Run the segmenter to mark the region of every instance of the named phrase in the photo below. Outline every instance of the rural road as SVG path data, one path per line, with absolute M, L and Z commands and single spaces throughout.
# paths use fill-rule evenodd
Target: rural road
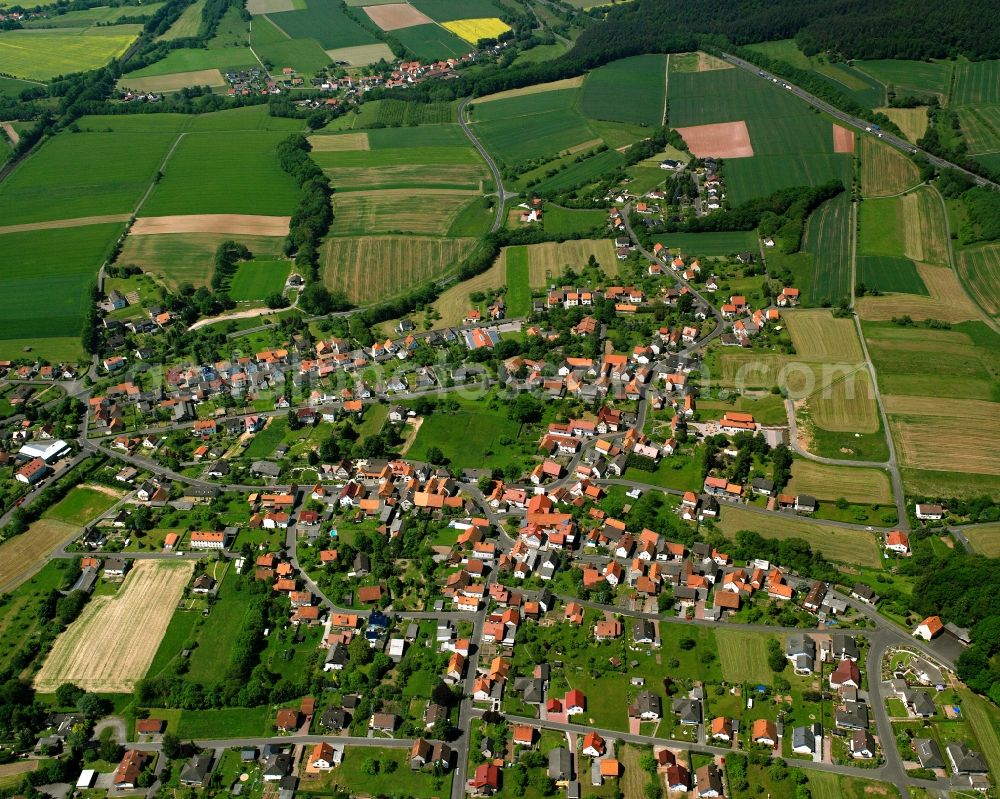
M 503 225 L 504 210 L 508 199 L 516 197 L 517 193 L 510 193 L 505 190 L 499 169 L 491 156 L 473 133 L 466 119 L 465 111 L 472 98 L 470 97 L 464 99 L 457 108 L 458 121 L 462 129 L 491 171 L 496 187 L 498 202 L 495 218 L 490 232 L 496 232 Z

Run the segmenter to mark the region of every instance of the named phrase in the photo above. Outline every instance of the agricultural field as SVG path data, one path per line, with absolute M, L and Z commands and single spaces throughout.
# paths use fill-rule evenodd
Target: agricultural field
M 836 362 L 854 364 L 863 361 L 863 355 L 851 320 L 834 318 L 829 310 L 796 310 L 782 314 L 787 326 L 797 355 L 804 359 L 816 359 L 826 363 Z
M 792 479 L 787 488 L 788 493 L 810 495 L 822 500 L 832 501 L 841 498 L 853 503 L 875 503 L 887 505 L 894 503 L 890 481 L 887 473 L 878 469 L 824 465 L 810 460 L 795 460 L 792 467 Z
M 430 235 L 446 235 L 461 212 L 471 201 L 479 196 L 477 192 L 455 189 L 423 189 L 403 188 L 374 191 L 354 191 L 337 193 L 334 197 L 334 219 L 330 234 L 337 236 L 394 233 L 408 233 Z
M 872 321 L 888 321 L 895 317 L 909 316 L 916 321 L 935 319 L 949 323 L 980 319 L 980 312 L 967 295 L 955 272 L 949 267 L 917 263 L 916 270 L 926 291 L 926 296 L 915 294 L 894 294 L 878 296 L 867 295 L 856 300 L 856 309 L 861 319 Z M 988 289 L 995 284 L 984 284 Z
M 444 59 L 462 56 L 470 51 L 469 44 L 439 25 L 432 23 L 394 30 L 391 34 L 422 59 L 429 60 Z
M 858 260 L 860 281 L 884 291 L 899 291 L 926 294 L 915 265 L 907 256 L 907 252 L 916 252 L 917 248 L 923 253 L 923 244 L 917 242 L 924 226 L 911 219 L 914 210 L 922 210 L 919 201 L 908 201 L 905 206 L 902 197 L 862 201 L 859 212 Z M 923 210 L 932 211 L 929 203 L 924 203 Z M 939 249 L 940 245 L 929 240 L 930 245 Z
M 255 236 L 235 236 L 231 234 L 217 234 L 205 233 L 138 235 L 132 233 L 126 237 L 120 259 L 124 263 L 135 263 L 173 292 L 183 283 L 187 282 L 196 287 L 209 285 L 214 269 L 215 252 L 219 244 L 228 239 L 234 239 L 248 247 L 257 260 L 270 260 L 278 258 L 282 253 L 283 238 L 279 237 Z
M 379 43 L 378 39 L 347 14 L 339 4 L 317 0 L 306 0 L 306 8 L 297 10 L 283 11 L 270 14 L 268 19 L 293 40 L 315 40 L 322 50 Z
M 948 94 L 952 68 L 952 64 L 946 61 L 890 60 L 867 60 L 854 62 L 855 67 L 868 74 L 888 88 L 894 89 L 897 94 L 933 95 L 944 101 Z
M 915 261 L 919 262 L 946 266 L 950 264 L 949 248 L 944 209 L 940 196 L 935 189 L 928 187 L 922 187 L 899 198 L 904 254 Z
M 858 256 L 858 279 L 868 287 L 876 288 L 882 292 L 892 292 L 919 295 L 928 295 L 928 290 L 922 281 L 915 263 L 909 259 L 895 256 Z
M 17 167 L 7 180 L 0 184 L 0 204 L 5 208 L 4 225 L 47 220 L 91 217 L 98 208 L 103 215 L 130 214 L 151 183 L 161 162 L 175 138 L 174 134 L 151 132 L 147 133 L 62 133 L 50 139 Z M 128 158 L 122 158 L 123 151 L 130 154 Z
M 50 555 L 59 545 L 67 541 L 80 530 L 76 525 L 49 518 L 44 518 L 32 523 L 26 532 L 0 543 L 0 591 L 9 592 L 27 580 L 42 568 Z
M 160 2 L 144 3 L 140 6 L 97 6 L 74 11 L 67 11 L 61 14 L 51 11 L 43 17 L 22 22 L 23 28 L 87 28 L 97 24 L 110 25 L 114 24 L 124 17 L 143 18 L 147 19 L 155 14 L 163 7 L 164 3 Z
M 371 303 L 403 292 L 430 279 L 441 276 L 472 251 L 476 239 L 387 236 L 369 236 L 365 237 L 331 237 L 324 244 L 321 251 L 324 283 L 332 290 L 343 291 L 353 303 Z
M 855 529 L 848 529 L 811 521 L 797 516 L 780 514 L 763 515 L 746 509 L 726 506 L 722 509 L 719 524 L 723 533 L 730 537 L 740 530 L 746 529 L 755 531 L 763 537 L 778 539 L 801 538 L 807 541 L 815 551 L 820 552 L 830 560 L 877 569 L 881 568 L 881 552 L 876 538 L 871 534 Z
M 986 314 L 994 318 L 1000 317 L 1000 246 L 994 243 L 961 250 L 959 254 L 957 265 L 963 284 Z
M 504 33 L 511 30 L 509 26 L 497 17 L 486 17 L 484 18 L 463 19 L 440 23 L 443 27 L 473 45 L 483 39 L 495 39 Z
M 915 164 L 906 156 L 873 136 L 867 135 L 861 137 L 860 153 L 861 161 L 861 192 L 866 198 L 896 195 L 920 183 L 919 172 Z
M 344 62 L 351 66 L 366 66 L 382 60 L 391 62 L 394 57 L 392 51 L 386 44 L 380 42 L 376 44 L 360 45 L 330 49 L 325 52 L 330 62 Z
M 485 18 L 497 16 L 501 8 L 491 0 L 462 0 L 461 4 L 450 0 L 411 0 L 411 5 L 436 22 L 440 23 L 469 18 Z M 363 5 L 371 5 L 370 1 Z
M 299 191 L 294 179 L 280 168 L 275 149 L 285 135 L 277 133 L 234 131 L 223 135 L 203 132 L 188 133 L 178 143 L 163 170 L 164 174 L 142 208 L 142 216 L 156 216 L 176 214 L 246 214 L 287 215 L 293 211 L 299 198 Z M 247 164 L 252 162 L 255 168 L 247 170 Z
M 23 357 L 23 346 L 28 343 L 44 353 L 48 339 L 74 339 L 75 349 L 74 359 L 80 355 L 79 340 L 84 317 L 90 298 L 89 288 L 96 279 L 97 272 L 124 229 L 124 224 L 103 224 L 80 227 L 0 235 L 0 263 L 18 264 L 20 268 L 4 270 L 0 275 L 0 292 L 9 302 L 0 325 L 0 357 L 13 358 Z
M 974 551 L 985 556 L 993 558 L 1000 557 L 1000 523 L 991 523 L 962 528 L 962 531 L 972 545 Z
M 203 11 L 207 0 L 198 0 L 187 7 L 165 33 L 157 38 L 161 41 L 169 41 L 181 38 L 196 36 L 201 25 Z
M 800 256 L 803 262 L 795 265 L 793 271 L 799 280 L 805 303 L 816 306 L 826 303 L 837 304 L 842 298 L 850 296 L 851 284 L 851 236 L 852 214 L 850 196 L 845 192 L 823 204 L 810 215 L 803 238 L 802 247 L 805 257 Z
M 603 210 L 595 209 L 569 209 L 550 203 L 544 208 L 544 227 L 546 231 L 553 234 L 570 235 L 577 233 L 586 233 L 598 227 L 603 227 L 606 223 L 606 215 Z
M 661 243 L 672 252 L 677 252 L 687 258 L 691 257 L 702 258 L 731 256 L 741 252 L 754 252 L 759 248 L 758 240 L 755 231 L 735 231 L 733 232 L 703 233 L 672 233 L 653 236 L 653 241 Z
M 240 264 L 230 283 L 229 294 L 232 299 L 238 302 L 251 302 L 262 301 L 272 294 L 281 293 L 291 269 L 291 262 L 286 260 L 254 260 Z
M 1000 60 L 971 62 L 961 58 L 954 65 L 954 83 L 951 98 L 951 106 L 978 105 L 1000 105 Z
M 897 125 L 908 140 L 914 143 L 926 133 L 928 125 L 928 110 L 926 105 L 914 108 L 902 108 L 882 107 L 873 109 L 884 114 Z
M 581 110 L 586 116 L 597 119 L 656 126 L 663 124 L 663 116 L 666 110 L 665 97 L 666 60 L 663 55 L 649 54 L 624 59 L 610 63 L 588 73 L 584 83 L 581 101 Z
M 835 377 L 807 398 L 805 406 L 814 424 L 827 431 L 849 433 L 877 433 L 880 427 L 880 422 L 870 378 L 866 370 L 860 367 L 843 377 Z
M 95 69 L 122 55 L 141 32 L 141 25 L 105 26 L 107 27 L 8 30 L 0 32 L 0 72 L 16 77 L 45 81 L 60 75 Z
M 186 87 L 201 86 L 208 86 L 212 88 L 222 88 L 227 85 L 221 72 L 217 69 L 209 69 L 155 76 L 143 77 L 132 77 L 120 81 L 120 88 L 141 92 L 172 92 Z
M 440 317 L 434 324 L 435 329 L 459 325 L 472 305 L 470 295 L 477 293 L 487 293 L 502 288 L 506 283 L 507 276 L 505 264 L 505 259 L 501 257 L 487 270 L 468 280 L 456 283 L 443 292 L 433 306 Z
M 545 157 L 551 158 L 578 145 L 593 141 L 597 136 L 577 109 L 580 93 L 578 89 L 556 89 L 550 91 L 525 94 L 498 99 L 481 98 L 471 106 L 470 117 L 475 133 L 489 152 L 502 162 L 515 163 L 523 160 Z M 530 125 L 531 136 L 524 136 Z
M 502 257 L 506 270 L 507 293 L 505 297 L 508 316 L 513 317 L 527 316 L 531 311 L 532 306 L 529 279 L 529 256 L 527 247 L 522 245 L 504 248 Z
M 127 576 L 121 590 L 114 596 L 97 596 L 91 599 L 79 617 L 56 641 L 34 680 L 36 691 L 51 692 L 67 681 L 90 691 L 112 693 L 130 692 L 145 675 L 193 570 L 191 562 L 137 561 Z
M 544 178 L 532 188 L 543 194 L 558 192 L 592 182 L 600 176 L 616 169 L 623 161 L 622 155 L 614 150 L 609 149 L 570 165 L 565 169 L 550 177 Z
M 529 264 L 529 286 L 540 288 L 547 286 L 551 280 L 561 274 L 567 266 L 577 268 L 587 263 L 592 254 L 607 276 L 617 276 L 617 262 L 612 241 L 606 239 L 596 240 L 568 240 L 562 243 L 548 242 L 526 246 Z
M 913 468 L 1000 475 L 1000 464 L 993 455 L 1000 450 L 1000 429 L 996 425 L 984 424 L 982 420 L 993 418 L 997 407 L 996 403 L 969 399 L 951 399 L 945 402 L 931 396 L 902 396 L 890 394 L 883 397 L 902 465 Z

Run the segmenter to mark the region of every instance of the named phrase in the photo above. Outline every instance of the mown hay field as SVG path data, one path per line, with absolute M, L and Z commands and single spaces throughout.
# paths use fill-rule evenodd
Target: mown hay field
M 548 242 L 527 246 L 529 263 L 529 285 L 535 289 L 547 286 L 549 281 L 559 276 L 567 265 L 575 270 L 586 265 L 590 256 L 594 256 L 606 275 L 613 277 L 618 274 L 617 261 L 612 241 L 605 239 L 596 240 L 580 239 L 560 243 Z
M 919 172 L 915 164 L 903 154 L 871 135 L 863 135 L 861 139 L 860 153 L 861 157 L 861 184 L 862 194 L 867 197 L 879 197 L 897 194 L 910 188 L 919 182 Z
M 71 682 L 88 691 L 111 693 L 127 693 L 133 690 L 137 681 L 144 677 L 192 573 L 195 564 L 188 562 L 139 561 L 132 567 L 117 595 L 93 597 L 80 615 L 57 639 L 34 680 L 36 690 L 50 693 L 64 683 Z
M 316 135 L 308 137 L 313 153 L 326 152 L 366 151 L 371 149 L 367 132 L 362 131 L 335 135 Z
M 944 209 L 937 191 L 929 187 L 922 187 L 899 198 L 900 217 L 905 255 L 915 261 L 949 266 L 948 239 L 945 223 Z
M 814 551 L 820 552 L 830 560 L 874 568 L 881 568 L 881 552 L 875 537 L 869 533 L 854 529 L 843 528 L 812 521 L 788 514 L 764 514 L 726 505 L 721 509 L 720 526 L 724 534 L 731 537 L 737 532 L 744 529 L 755 531 L 765 538 L 780 539 L 801 538 L 807 541 Z
M 157 41 L 169 41 L 181 38 L 197 36 L 202 20 L 203 10 L 208 0 L 197 0 L 186 8 L 166 32 L 157 37 Z
M 380 42 L 376 44 L 360 45 L 330 49 L 325 51 L 331 62 L 341 61 L 353 66 L 366 66 L 382 60 L 389 62 L 393 60 L 394 56 L 390 48 L 385 44 Z
M 141 92 L 153 92 L 157 93 L 176 91 L 182 88 L 197 86 L 208 86 L 214 88 L 222 88 L 227 84 L 218 68 L 201 70 L 153 76 L 124 79 L 119 82 L 119 86 L 124 89 L 130 89 Z
M 505 252 L 501 252 L 495 263 L 489 269 L 470 279 L 452 285 L 441 294 L 434 306 L 441 318 L 434 323 L 435 328 L 449 327 L 460 325 L 467 312 L 473 305 L 469 296 L 479 292 L 486 293 L 497 290 L 505 285 L 507 277 Z
M 808 460 L 796 460 L 792 467 L 792 479 L 788 485 L 787 492 L 793 494 L 807 494 L 823 500 L 831 501 L 841 498 L 857 503 L 867 503 L 890 504 L 894 501 L 889 476 L 880 469 L 852 467 L 830 466 Z
M 914 108 L 900 108 L 882 107 L 875 110 L 884 114 L 897 125 L 909 141 L 914 143 L 926 133 L 928 125 L 928 115 L 926 106 L 921 106 Z
M 996 403 L 967 399 L 951 399 L 944 401 L 937 397 L 888 395 L 883 398 L 902 464 L 911 468 L 1000 475 L 1000 464 L 994 454 L 1000 450 L 1000 427 L 987 421 L 995 417 Z
M 364 237 L 335 237 L 327 240 L 321 250 L 324 283 L 333 291 L 343 291 L 353 303 L 367 303 L 385 299 L 445 273 L 469 253 L 475 245 L 475 239 L 463 238 L 400 237 L 392 236 L 368 236 Z
M 142 30 L 142 25 L 121 25 L 104 27 L 12 30 L 0 32 L 0 72 L 16 77 L 45 81 L 56 76 L 95 69 L 124 54 Z
M 988 244 L 962 250 L 959 254 L 957 266 L 963 282 L 986 313 L 994 317 L 1000 316 L 1000 244 Z
M 124 263 L 135 263 L 174 292 L 181 284 L 187 282 L 197 287 L 209 285 L 214 269 L 215 251 L 223 241 L 234 239 L 248 247 L 257 259 L 278 258 L 282 253 L 283 238 L 279 237 L 202 233 L 173 234 L 167 233 L 152 235 L 130 235 L 126 237 L 122 253 L 120 257 Z
M 963 528 L 962 532 L 967 537 L 975 552 L 993 558 L 1000 557 L 1000 522 L 978 525 L 973 527 Z
M 815 424 L 827 431 L 855 433 L 874 433 L 878 431 L 880 422 L 869 375 L 863 367 L 859 367 L 856 371 L 840 379 L 833 380 L 826 386 L 821 387 L 807 399 L 807 407 Z
M 853 322 L 849 319 L 834 318 L 830 310 L 797 310 L 786 312 L 783 316 L 797 354 L 803 358 L 830 361 L 837 360 L 854 363 L 864 360 Z
M 41 568 L 53 550 L 79 530 L 79 526 L 54 519 L 44 518 L 32 523 L 27 531 L 0 544 L 0 590 L 8 592 L 26 580 Z
M 461 211 L 478 193 L 468 191 L 441 189 L 388 189 L 373 191 L 360 191 L 337 193 L 334 197 L 334 220 L 330 230 L 333 235 L 356 235 L 386 233 L 408 233 L 445 235 Z
M 875 297 L 870 295 L 856 299 L 856 308 L 861 320 L 886 321 L 906 315 L 915 320 L 935 319 L 950 323 L 954 323 L 979 318 L 979 312 L 966 293 L 953 270 L 948 267 L 916 263 L 915 268 L 929 296 L 911 294 L 892 294 Z

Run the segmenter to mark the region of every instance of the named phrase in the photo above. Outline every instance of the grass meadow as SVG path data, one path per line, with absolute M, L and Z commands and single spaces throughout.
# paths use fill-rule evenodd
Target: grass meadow
M 507 316 L 512 317 L 527 316 L 531 310 L 531 290 L 529 284 L 529 255 L 527 246 L 522 245 L 506 248 L 505 253 L 507 288 L 506 300 L 507 306 Z
M 69 28 L 12 30 L 0 32 L 0 72 L 13 76 L 38 80 L 48 80 L 56 76 L 98 68 L 124 53 L 142 30 L 140 24 L 76 29 Z
M 96 280 L 98 270 L 124 228 L 124 224 L 103 224 L 80 227 L 0 235 L 0 263 L 18 264 L 19 268 L 0 271 L 0 294 L 7 300 L 7 309 L 0 322 L 0 357 L 19 358 L 23 353 L 10 351 L 11 342 L 21 343 L 24 339 L 37 340 L 40 348 L 48 338 L 79 338 L 85 313 L 90 300 L 89 288 Z
M 153 178 L 159 165 L 175 137 L 170 133 L 62 133 L 49 140 L 16 168 L 9 178 L 0 185 L 0 203 L 4 208 L 4 223 L 9 225 L 47 220 L 87 217 L 98 211 L 103 215 L 131 213 Z
M 45 511 L 44 518 L 52 519 L 81 527 L 92 521 L 118 501 L 117 492 L 84 486 L 76 486 L 60 502 Z
M 663 122 L 666 58 L 659 54 L 647 54 L 619 60 L 593 70 L 586 76 L 581 99 L 581 110 L 586 116 L 598 119 L 657 126 Z
M 142 216 L 215 213 L 275 215 L 289 215 L 294 209 L 300 195 L 293 178 L 280 168 L 275 149 L 284 136 L 278 133 L 254 132 L 229 132 L 224 135 L 205 133 L 190 133 L 181 140 L 164 170 L 164 175 L 142 209 Z
M 605 224 L 607 216 L 603 210 L 595 209 L 569 209 L 553 204 L 548 204 L 544 210 L 544 228 L 548 233 L 569 235 L 588 232 Z
M 291 270 L 291 262 L 286 260 L 253 260 L 240 265 L 230 284 L 229 294 L 232 299 L 238 301 L 262 301 L 272 294 L 281 292 Z

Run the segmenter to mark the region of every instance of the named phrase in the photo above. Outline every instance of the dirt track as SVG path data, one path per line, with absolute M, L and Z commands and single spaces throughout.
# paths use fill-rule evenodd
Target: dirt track
M 226 214 L 204 214 L 149 217 L 138 218 L 130 231 L 130 235 L 148 235 L 174 233 L 210 233 L 240 235 L 285 236 L 289 231 L 290 216 L 269 216 Z
M 54 220 L 5 226 L 0 226 L 0 235 L 11 233 L 78 227 L 109 223 L 126 222 L 130 219 L 130 214 L 119 214 L 117 215 L 96 216 L 68 219 Z
M 14 145 L 18 144 L 20 140 L 20 136 L 19 134 L 10 122 L 2 122 L 0 125 L 6 133 L 10 140 Z

